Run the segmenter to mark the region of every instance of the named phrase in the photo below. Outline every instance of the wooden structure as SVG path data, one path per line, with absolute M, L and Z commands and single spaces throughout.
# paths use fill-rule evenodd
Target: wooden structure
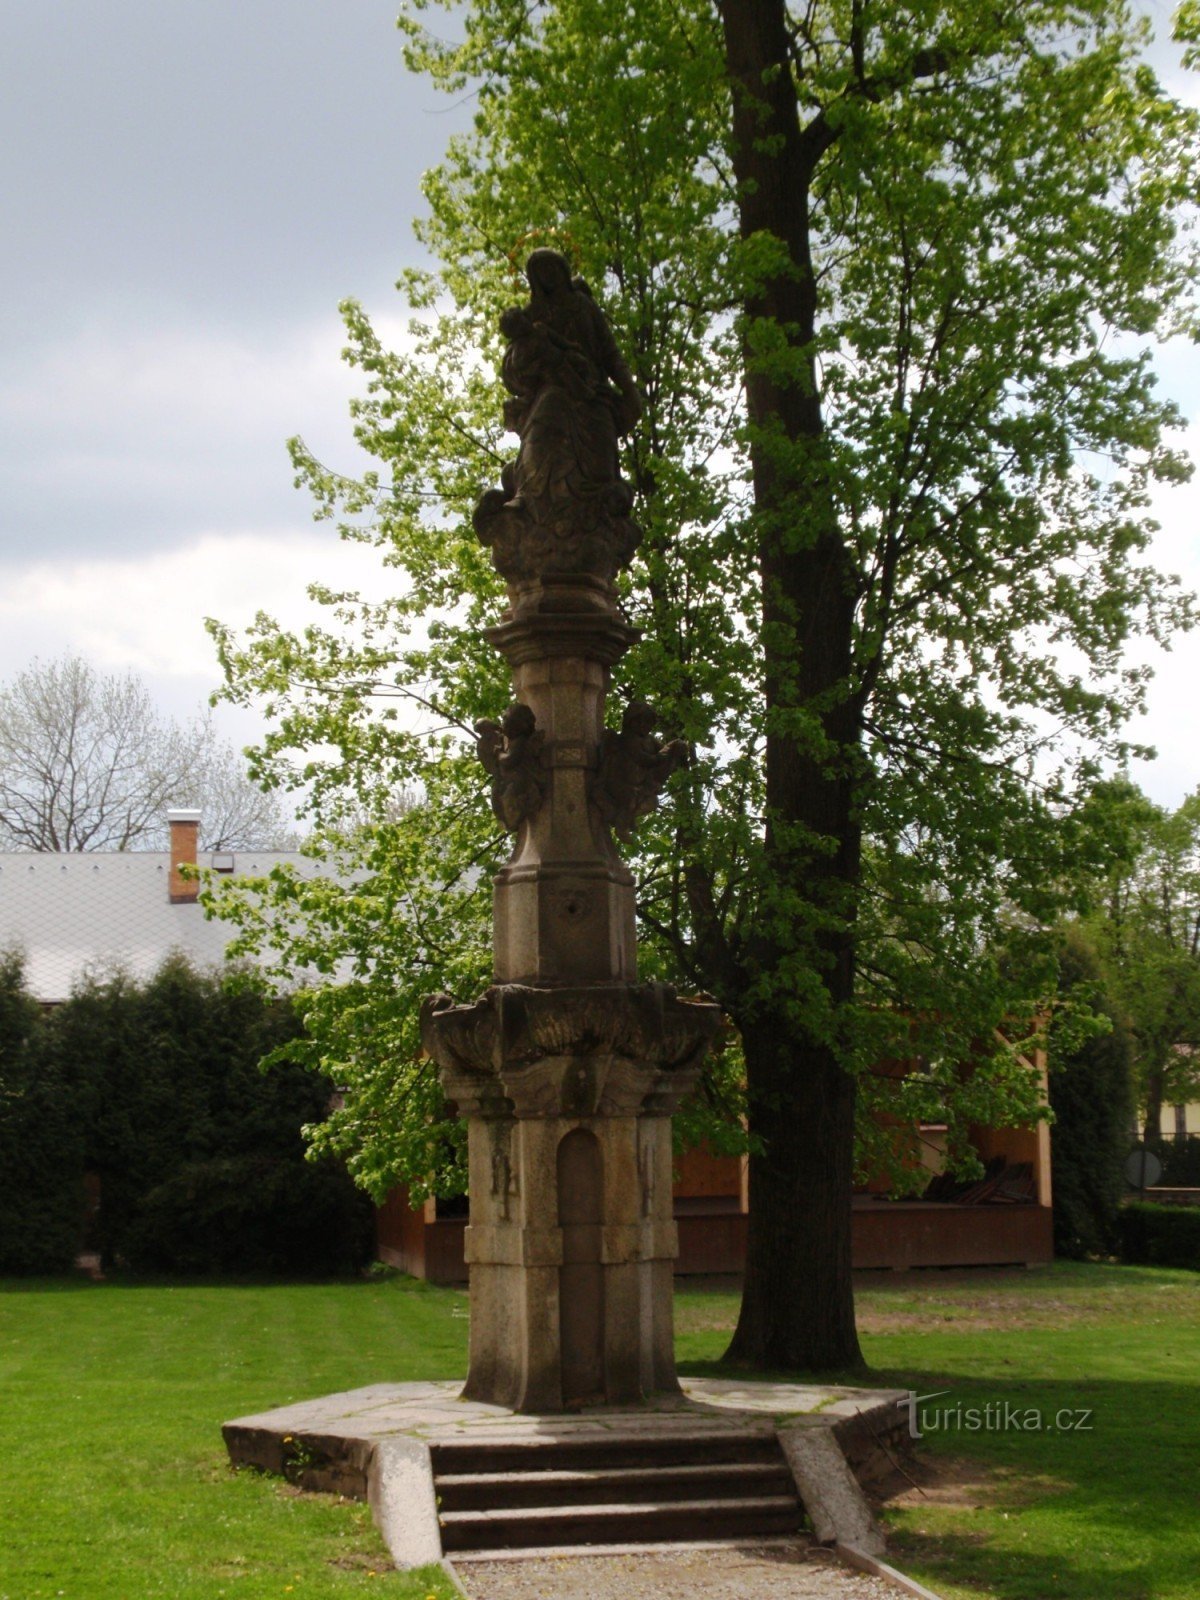
M 853 1214 L 853 1262 L 856 1269 L 936 1268 L 1041 1264 L 1053 1259 L 1049 1127 L 1044 1123 L 1033 1129 L 973 1129 L 973 1143 L 985 1165 L 999 1155 L 1012 1165 L 1031 1165 L 1036 1198 L 1028 1203 L 963 1203 L 891 1198 L 883 1191 L 866 1189 L 855 1195 Z M 680 1249 L 674 1270 L 678 1276 L 730 1276 L 740 1274 L 744 1260 L 747 1207 L 744 1160 L 718 1156 L 701 1149 L 688 1152 L 677 1160 L 672 1202 Z M 411 1208 L 404 1190 L 397 1190 L 378 1212 L 378 1246 L 381 1260 L 434 1283 L 457 1284 L 467 1281 L 462 1242 L 467 1215 L 466 1201 L 434 1202 Z M 936 1151 L 938 1128 L 921 1130 Z

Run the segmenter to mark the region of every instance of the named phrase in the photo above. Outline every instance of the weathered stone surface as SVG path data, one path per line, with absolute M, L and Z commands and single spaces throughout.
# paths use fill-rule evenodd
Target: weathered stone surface
M 811 1420 L 780 1429 L 780 1441 L 818 1540 L 849 1546 L 875 1557 L 886 1551 L 885 1541 L 863 1492 L 839 1446 L 831 1426 Z
M 628 708 L 621 730 L 606 730 L 604 710 L 611 669 L 637 637 L 618 612 L 612 578 L 637 547 L 631 492 L 619 475 L 617 444 L 641 411 L 636 385 L 590 292 L 554 251 L 538 250 L 529 259 L 530 302 L 504 315 L 506 420 L 521 438 L 519 454 L 476 508 L 475 527 L 508 584 L 509 611 L 486 635 L 512 668 L 514 701 L 502 722 L 477 723 L 477 744 L 498 821 L 515 835 L 513 854 L 494 879 L 494 986 L 470 1006 L 433 995 L 422 1010 L 422 1038 L 449 1098 L 468 1121 L 470 1220 L 465 1242 L 472 1307 L 468 1398 L 544 1413 L 597 1401 L 623 1405 L 674 1388 L 671 1263 L 678 1249 L 671 1204 L 670 1115 L 694 1083 L 720 1018 L 715 1004 L 680 1000 L 666 985 L 637 984 L 634 881 L 613 843 L 655 806 L 662 786 L 686 752 L 653 737 L 654 712 L 640 702 Z
M 541 809 L 547 784 L 544 762 L 544 736 L 536 728 L 536 716 L 530 708 L 518 701 L 510 705 L 501 723 L 485 718 L 476 722 L 477 750 L 481 763 L 492 779 L 492 806 L 494 814 L 506 830 L 514 832 Z
M 467 1396 L 530 1411 L 552 1411 L 597 1400 L 623 1404 L 675 1386 L 671 1330 L 672 1261 L 677 1249 L 675 1226 L 660 1197 L 670 1195 L 670 1129 L 667 1117 L 599 1116 L 589 1119 L 544 1115 L 469 1119 L 472 1214 L 464 1241 L 471 1274 L 472 1311 Z
M 428 1443 L 410 1436 L 376 1441 L 367 1493 L 373 1516 L 397 1567 L 404 1569 L 440 1562 L 443 1554 L 441 1534 Z
M 500 770 L 509 752 L 497 749 L 497 725 L 482 729 L 480 752 L 498 768 L 493 774 L 493 807 L 517 835 L 512 857 L 495 878 L 495 974 L 499 981 L 533 984 L 633 981 L 636 976 L 633 878 L 618 854 L 610 832 L 591 801 L 590 792 L 604 735 L 604 703 L 610 668 L 637 635 L 610 609 L 580 614 L 549 613 L 523 616 L 488 630 L 489 638 L 511 663 L 516 699 L 535 720 L 536 759 L 532 744 L 520 747 L 520 771 Z
M 518 1415 L 505 1406 L 462 1400 L 460 1380 L 441 1380 L 373 1384 L 292 1403 L 225 1423 L 223 1431 L 233 1461 L 279 1472 L 282 1467 L 253 1453 L 255 1442 L 270 1437 L 282 1461 L 281 1439 L 319 1435 L 364 1441 L 411 1435 L 431 1443 L 476 1441 L 534 1447 L 543 1438 L 614 1440 L 648 1437 L 666 1444 L 678 1434 L 708 1434 L 716 1437 L 754 1425 L 773 1435 L 779 1418 L 784 1428 L 804 1416 L 823 1426 L 832 1415 L 881 1415 L 908 1398 L 907 1391 L 748 1380 L 686 1378 L 676 1393 L 661 1395 L 633 1408 L 592 1407 L 575 1414 Z
M 558 1505 L 569 1508 L 572 1501 L 627 1505 L 713 1501 L 714 1513 L 732 1497 L 781 1496 L 788 1473 L 778 1446 L 802 1431 L 827 1442 L 800 1454 L 818 1462 L 815 1489 L 803 1490 L 808 1466 L 792 1474 L 820 1537 L 837 1539 L 850 1551 L 847 1535 L 862 1537 L 862 1525 L 830 1504 L 827 1485 L 847 1470 L 837 1451 L 838 1427 L 848 1417 L 866 1418 L 878 1434 L 904 1395 L 889 1391 L 689 1378 L 682 1393 L 655 1396 L 633 1408 L 588 1407 L 575 1414 L 515 1414 L 505 1407 L 462 1399 L 456 1382 L 381 1384 L 327 1396 L 232 1421 L 223 1429 L 232 1461 L 287 1474 L 305 1488 L 321 1488 L 336 1480 L 342 1492 L 368 1498 L 398 1566 L 437 1560 L 442 1548 L 433 1484 L 444 1481 L 445 1510 Z M 505 1494 L 505 1484 L 546 1482 L 536 1493 Z M 689 1538 L 688 1531 L 668 1526 L 655 1537 Z M 598 1499 L 587 1482 L 608 1484 Z M 711 1521 L 704 1535 L 722 1531 Z
M 465 1115 L 565 1116 L 570 1117 L 669 1115 L 694 1083 L 722 1015 L 714 1003 L 680 999 L 670 985 L 656 984 L 551 988 L 497 984 L 471 1005 L 456 1005 L 448 995 L 432 996 L 422 1009 L 422 1044 L 440 1066 L 446 1091 Z
M 472 1295 L 471 1360 L 465 1395 L 527 1410 L 553 1410 L 598 1400 L 622 1404 L 675 1386 L 672 1328 L 672 1263 L 678 1247 L 671 1202 L 670 1113 L 693 1082 L 721 1014 L 711 1003 L 681 1001 L 667 985 L 614 985 L 556 990 L 510 986 L 493 987 L 475 1006 L 456 1006 L 444 995 L 427 1002 L 422 1019 L 423 1043 L 440 1066 L 446 1091 L 468 1118 L 470 1221 L 464 1240 Z
M 537 614 L 489 629 L 489 638 L 511 663 L 515 696 L 532 712 L 543 741 L 544 800 L 519 824 L 513 855 L 495 878 L 494 969 L 497 981 L 529 984 L 630 982 L 636 978 L 634 880 L 616 850 L 611 833 L 590 798 L 604 733 L 604 706 L 611 666 L 636 636 L 611 610 L 586 614 Z

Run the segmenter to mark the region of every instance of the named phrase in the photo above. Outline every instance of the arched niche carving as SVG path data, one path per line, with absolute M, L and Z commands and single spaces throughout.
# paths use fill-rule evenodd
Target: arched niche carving
M 604 1344 L 604 1272 L 601 1253 L 603 1206 L 603 1154 L 597 1137 L 589 1130 L 577 1127 L 562 1137 L 557 1150 L 558 1221 L 562 1232 L 563 1253 L 559 1281 L 560 1349 L 563 1405 L 574 1406 L 605 1399 Z

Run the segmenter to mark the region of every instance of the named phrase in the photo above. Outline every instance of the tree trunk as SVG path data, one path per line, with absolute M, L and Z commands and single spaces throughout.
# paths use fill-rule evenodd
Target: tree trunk
M 851 1273 L 851 1189 L 855 1099 L 853 1080 L 819 1049 L 794 1042 L 786 1033 L 764 1024 L 743 1032 L 749 1077 L 756 1091 L 751 1097 L 750 1128 L 760 1146 L 749 1160 L 749 1214 L 744 1286 L 738 1323 L 727 1359 L 765 1370 L 841 1370 L 862 1365 L 855 1327 Z M 768 1083 L 775 1085 L 776 1097 L 764 1092 Z
M 1162 1109 L 1164 1094 L 1164 1072 L 1160 1069 L 1151 1069 L 1146 1073 L 1145 1104 L 1145 1115 L 1143 1131 L 1143 1138 L 1146 1143 L 1158 1143 L 1162 1137 Z
M 751 956 L 751 990 L 758 998 L 739 1020 L 746 1049 L 749 1124 L 762 1149 L 751 1158 L 749 1244 L 742 1311 L 729 1356 L 766 1368 L 835 1368 L 858 1364 L 850 1267 L 854 1082 L 841 1065 L 841 1013 L 855 998 L 853 914 L 862 870 L 856 787 L 862 770 L 860 710 L 850 694 L 856 575 L 829 486 L 818 375 L 813 348 L 818 303 L 809 236 L 809 194 L 814 172 L 834 135 L 819 115 L 802 129 L 792 76 L 783 0 L 720 0 L 733 108 L 733 160 L 743 238 L 769 233 L 786 245 L 788 262 L 753 285 L 747 297 L 746 385 L 761 583 L 767 719 L 765 881 L 778 903 L 766 908 Z M 787 336 L 789 366 L 755 362 L 755 325 L 769 323 Z M 801 1002 L 795 983 L 799 963 L 820 976 L 826 1003 Z

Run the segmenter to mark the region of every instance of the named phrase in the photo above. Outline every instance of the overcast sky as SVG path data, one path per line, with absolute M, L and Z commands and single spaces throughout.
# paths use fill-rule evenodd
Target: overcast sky
M 383 580 L 370 554 L 341 546 L 293 488 L 283 441 L 298 431 L 331 462 L 352 462 L 345 408 L 355 380 L 340 364 L 339 299 L 362 299 L 384 331 L 403 325 L 394 278 L 418 257 L 410 220 L 420 209 L 419 178 L 468 115 L 404 74 L 392 0 L 0 0 L 6 61 L 0 132 L 0 680 L 38 656 L 81 653 L 103 669 L 142 672 L 165 709 L 184 714 L 199 705 L 217 680 L 203 615 L 242 624 L 260 607 L 294 623 L 304 616 L 303 586 L 315 578 L 378 592 Z M 1135 731 L 1160 747 L 1160 761 L 1137 775 L 1158 799 L 1173 804 L 1200 781 L 1195 705 L 1200 686 L 1200 637 L 1190 636 L 1159 662 L 1151 715 Z M 1161 497 L 1159 563 L 1200 589 L 1200 484 Z M 1163 381 L 1188 412 L 1193 453 L 1200 458 L 1200 377 L 1195 348 L 1167 353 Z M 244 739 L 253 729 L 224 712 L 226 730 Z M 1152 0 L 1151 11 L 1164 24 L 1170 7 Z M 1171 82 L 1195 101 L 1195 83 Z

